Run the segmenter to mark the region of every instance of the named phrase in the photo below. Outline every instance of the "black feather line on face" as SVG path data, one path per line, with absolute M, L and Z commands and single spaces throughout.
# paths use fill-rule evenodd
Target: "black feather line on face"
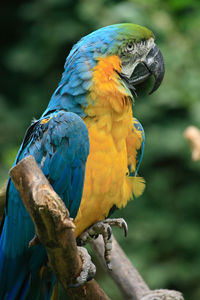
M 131 92 L 131 94 L 134 96 L 132 97 L 137 97 L 136 89 L 135 88 L 128 77 L 124 74 L 117 72 L 119 76 L 126 86 Z

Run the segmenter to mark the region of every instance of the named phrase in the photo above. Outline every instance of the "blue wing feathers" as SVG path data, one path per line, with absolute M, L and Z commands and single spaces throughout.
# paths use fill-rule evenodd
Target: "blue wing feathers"
M 141 133 L 141 140 L 142 138 L 141 146 L 137 153 L 136 160 L 136 171 L 137 173 L 139 169 L 142 161 L 144 151 L 145 143 L 145 132 L 143 127 L 141 123 L 135 118 L 134 119 L 134 125 L 135 129 Z
M 129 175 L 132 176 L 138 175 L 137 174 L 142 161 L 144 149 L 145 143 L 145 133 L 143 128 L 140 122 L 135 118 L 133 118 L 133 131 L 137 134 L 139 134 L 141 142 L 141 146 L 140 147 L 137 151 L 136 158 L 136 171 L 132 172 L 131 171 L 131 166 L 128 166 L 130 173 Z
M 89 153 L 89 144 L 88 131 L 84 123 L 79 116 L 69 112 L 60 111 L 52 113 L 33 123 L 27 131 L 26 135 L 16 159 L 15 164 L 28 155 L 33 155 L 52 185 L 55 190 L 63 200 L 71 215 L 74 219 L 78 211 L 82 195 L 86 160 Z M 11 180 L 9 179 L 7 190 L 6 209 L 5 218 L 2 230 L 0 242 L 0 299 L 7 300 L 25 299 L 30 291 L 31 278 L 39 276 L 39 271 L 41 267 L 47 260 L 45 249 L 40 245 L 32 248 L 28 247 L 29 241 L 34 237 L 34 226 L 32 221 L 20 198 L 20 197 Z
M 84 166 L 81 162 L 80 165 L 75 168 L 73 172 L 73 178 L 71 187 L 71 195 L 70 200 L 71 198 L 70 208 L 70 212 L 72 217 L 75 218 L 76 214 L 77 214 L 80 203 L 81 197 L 81 186 L 83 185 L 85 173 L 85 164 Z M 74 201 L 72 201 L 72 199 L 77 199 Z
M 80 68 L 79 70 L 80 74 L 79 72 L 78 77 L 82 80 L 91 80 L 93 75 L 91 71 L 87 70 L 89 71 L 86 71 L 80 72 Z

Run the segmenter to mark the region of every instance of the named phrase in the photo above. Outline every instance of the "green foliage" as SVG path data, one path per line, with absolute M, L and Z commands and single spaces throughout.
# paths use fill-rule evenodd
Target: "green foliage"
M 48 0 L 22 1 L 20 5 L 6 2 L 0 12 L 4 26 L 1 26 L 1 38 L 2 46 L 0 60 L 0 75 L 1 79 L 0 100 L 0 176 L 2 182 L 6 179 L 8 170 L 11 166 L 26 129 L 34 116 L 38 119 L 45 108 L 61 76 L 65 59 L 72 45 L 82 36 L 100 27 L 114 23 L 131 22 L 146 26 L 154 32 L 165 59 L 166 67 L 166 74 L 163 84 L 155 94 L 148 96 L 143 92 L 137 91 L 141 96 L 136 99 L 135 116 L 143 123 L 146 133 L 146 145 L 143 162 L 139 173 L 146 178 L 147 187 L 143 197 L 131 203 L 124 209 L 115 214 L 124 217 L 129 225 L 129 234 L 127 239 L 122 238 L 122 233 L 116 230 L 118 239 L 133 263 L 139 270 L 151 288 L 165 288 L 181 290 L 185 294 L 185 298 L 193 300 L 200 299 L 200 251 L 199 228 L 200 211 L 199 190 L 200 164 L 191 162 L 189 149 L 183 137 L 183 131 L 188 125 L 193 124 L 200 127 L 200 89 L 199 85 L 200 71 L 200 40 L 199 35 L 200 19 L 199 0 L 178 0 L 174 1 L 148 0 L 132 0 L 128 1 L 100 0 L 93 1 L 85 0 L 80 1 Z M 98 271 L 98 279 L 112 299 L 122 299 L 118 291 L 110 282 L 103 272 Z

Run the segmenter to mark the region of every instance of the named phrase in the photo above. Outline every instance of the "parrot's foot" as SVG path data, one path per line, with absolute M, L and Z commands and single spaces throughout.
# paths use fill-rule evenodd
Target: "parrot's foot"
M 128 228 L 127 224 L 123 218 L 120 218 L 116 219 L 106 219 L 102 221 L 96 223 L 90 227 L 78 237 L 77 241 L 78 245 L 84 246 L 82 245 L 84 245 L 93 239 L 96 239 L 100 233 L 102 235 L 104 242 L 105 251 L 104 254 L 105 261 L 108 268 L 110 270 L 112 269 L 111 262 L 112 239 L 112 230 L 111 226 L 117 226 L 124 229 L 124 234 L 126 238 L 128 232 Z
M 82 264 L 82 270 L 80 274 L 76 279 L 76 283 L 67 285 L 70 288 L 74 288 L 78 287 L 91 280 L 95 276 L 96 272 L 96 268 L 94 264 L 92 263 L 91 258 L 86 249 L 83 247 L 78 246 L 79 255 L 81 256 Z
M 81 255 L 82 265 L 82 270 L 80 274 L 76 279 L 76 282 L 73 284 L 68 284 L 69 289 L 70 288 L 74 288 L 78 287 L 82 285 L 88 281 L 92 280 L 96 273 L 96 266 L 92 263 L 91 258 L 91 257 L 87 251 L 84 247 L 77 246 L 80 257 Z M 35 235 L 31 241 L 29 243 L 29 247 L 32 247 L 36 245 L 40 244 L 40 242 L 38 237 L 35 233 Z

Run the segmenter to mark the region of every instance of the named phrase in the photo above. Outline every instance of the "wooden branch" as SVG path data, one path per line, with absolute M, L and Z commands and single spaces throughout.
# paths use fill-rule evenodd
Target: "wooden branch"
M 104 256 L 104 247 L 102 237 L 101 237 L 91 242 L 91 246 L 97 255 L 100 261 L 104 268 L 112 278 L 117 285 L 126 300 L 184 300 L 180 292 L 167 290 L 161 289 L 163 290 L 150 290 L 149 288 L 134 266 L 132 265 L 130 261 L 125 254 L 114 237 L 113 237 L 111 262 L 112 266 L 112 271 L 110 271 L 106 268 Z
M 185 130 L 184 135 L 185 139 L 187 140 L 190 146 L 192 153 L 192 161 L 193 159 L 195 161 L 200 160 L 200 130 L 194 126 L 190 126 Z
M 68 288 L 68 284 L 74 283 L 76 277 L 80 274 L 82 263 L 77 249 L 74 231 L 75 225 L 69 217 L 69 213 L 63 202 L 54 191 L 46 178 L 38 166 L 33 157 L 29 156 L 21 161 L 10 171 L 10 175 L 14 183 L 20 194 L 21 198 L 31 217 L 35 225 L 35 230 L 41 244 L 45 245 L 50 265 L 55 274 L 56 277 L 73 300 L 74 299 L 82 299 L 107 300 L 109 299 L 101 289 L 94 279 L 78 288 Z
M 103 241 L 101 237 L 91 242 L 91 246 L 97 255 L 104 268 L 109 274 L 117 284 L 117 285 L 126 299 L 141 299 L 144 293 L 149 291 L 148 287 L 132 264 L 118 244 L 113 235 L 112 237 L 112 255 L 111 257 L 112 271 L 110 271 L 106 268 L 104 256 L 104 248 Z
M 29 157 L 22 161 L 15 167 L 11 171 L 12 178 L 20 192 L 22 198 L 35 224 L 36 231 L 42 244 L 46 247 L 49 259 L 56 276 L 72 299 L 109 299 L 103 292 L 94 280 L 79 288 L 71 289 L 67 288 L 67 283 L 71 282 L 79 274 L 81 266 L 77 251 L 74 234 L 74 226 L 65 207 L 63 202 L 53 190 L 46 178 L 38 167 L 33 158 Z M 182 294 L 176 291 L 162 290 L 157 290 L 151 291 L 138 272 L 131 263 L 113 236 L 112 261 L 112 271 L 108 270 L 105 265 L 104 254 L 104 246 L 101 236 L 96 240 L 91 242 L 91 245 L 105 269 L 112 278 L 124 295 L 124 299 L 129 300 L 183 300 Z M 2 197 L 0 197 L 1 203 L 6 193 L 2 191 Z

